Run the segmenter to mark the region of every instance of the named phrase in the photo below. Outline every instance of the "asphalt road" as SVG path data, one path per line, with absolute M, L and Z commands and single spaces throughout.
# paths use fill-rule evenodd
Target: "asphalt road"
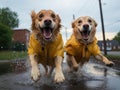
M 6 74 L 0 76 L 0 90 L 120 90 L 120 71 L 118 70 L 106 67 L 106 66 L 95 63 L 90 62 L 83 67 L 84 68 L 79 68 L 78 72 L 69 73 L 67 72 L 68 68 L 65 62 L 63 65 L 63 69 L 66 80 L 63 83 L 57 84 L 53 82 L 54 74 L 54 72 L 53 72 L 51 77 L 47 78 L 49 77 L 44 76 L 44 69 L 40 64 L 41 75 L 42 73 L 41 79 L 37 82 L 36 83 L 31 80 L 30 77 L 30 69 L 28 63 L 27 66 L 28 66 L 27 71 L 21 72 L 10 72 Z

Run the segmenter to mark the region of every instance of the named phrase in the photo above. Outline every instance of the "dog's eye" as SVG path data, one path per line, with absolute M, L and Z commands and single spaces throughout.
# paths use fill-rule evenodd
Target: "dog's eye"
M 91 23 L 93 21 L 90 19 L 88 19 L 88 22 Z
M 45 15 L 41 14 L 40 13 L 39 18 L 41 18 Z
M 82 23 L 82 20 L 79 20 L 78 23 Z
M 56 17 L 55 14 L 51 14 L 51 17 L 54 18 Z

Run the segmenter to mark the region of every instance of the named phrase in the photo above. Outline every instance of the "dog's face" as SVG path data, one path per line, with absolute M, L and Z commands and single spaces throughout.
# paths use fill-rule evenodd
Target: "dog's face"
M 90 41 L 90 38 L 91 40 L 93 36 L 94 37 L 96 30 L 97 22 L 96 24 L 95 20 L 94 20 L 90 17 L 86 16 L 84 17 L 80 17 L 72 23 L 72 27 L 74 31 L 74 33 L 77 38 L 77 39 L 81 39 L 86 42 Z
M 61 26 L 60 23 L 61 22 L 60 17 L 51 10 L 41 10 L 40 12 L 36 14 L 34 11 L 33 11 L 31 15 L 32 21 L 32 30 L 35 30 L 33 29 L 37 30 L 37 32 L 42 34 L 43 39 L 47 40 L 47 41 L 51 40 L 53 35 L 55 31 L 55 30 L 59 30 L 60 26 Z

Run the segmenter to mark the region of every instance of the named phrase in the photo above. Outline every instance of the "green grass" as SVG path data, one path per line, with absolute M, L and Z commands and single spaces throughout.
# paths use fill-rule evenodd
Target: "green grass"
M 119 59 L 120 61 L 120 55 L 104 55 L 108 58 L 115 59 Z
M 0 51 L 0 60 L 11 60 L 21 58 L 23 58 L 27 56 L 27 52 L 23 52 L 22 50 L 22 52 L 10 51 Z

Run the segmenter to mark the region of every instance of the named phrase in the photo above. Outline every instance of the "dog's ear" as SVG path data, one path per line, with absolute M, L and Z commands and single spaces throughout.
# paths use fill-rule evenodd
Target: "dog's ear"
M 94 21 L 95 25 L 95 27 L 97 27 L 97 23 L 98 22 Z
M 36 27 L 35 26 L 36 13 L 33 9 L 33 11 L 31 13 L 32 24 L 31 27 L 33 31 Z
M 95 27 L 97 27 L 97 23 L 93 18 L 93 20 Z
M 36 16 L 36 12 L 33 10 L 31 13 L 31 17 L 32 21 L 35 21 Z
M 61 23 L 61 20 L 58 14 L 56 16 L 57 18 L 59 23 Z
M 58 25 L 59 23 L 58 28 L 61 28 L 61 20 L 59 15 L 57 14 L 56 16 L 58 21 Z
M 75 26 L 75 21 L 73 21 L 72 24 L 72 28 L 76 27 Z

